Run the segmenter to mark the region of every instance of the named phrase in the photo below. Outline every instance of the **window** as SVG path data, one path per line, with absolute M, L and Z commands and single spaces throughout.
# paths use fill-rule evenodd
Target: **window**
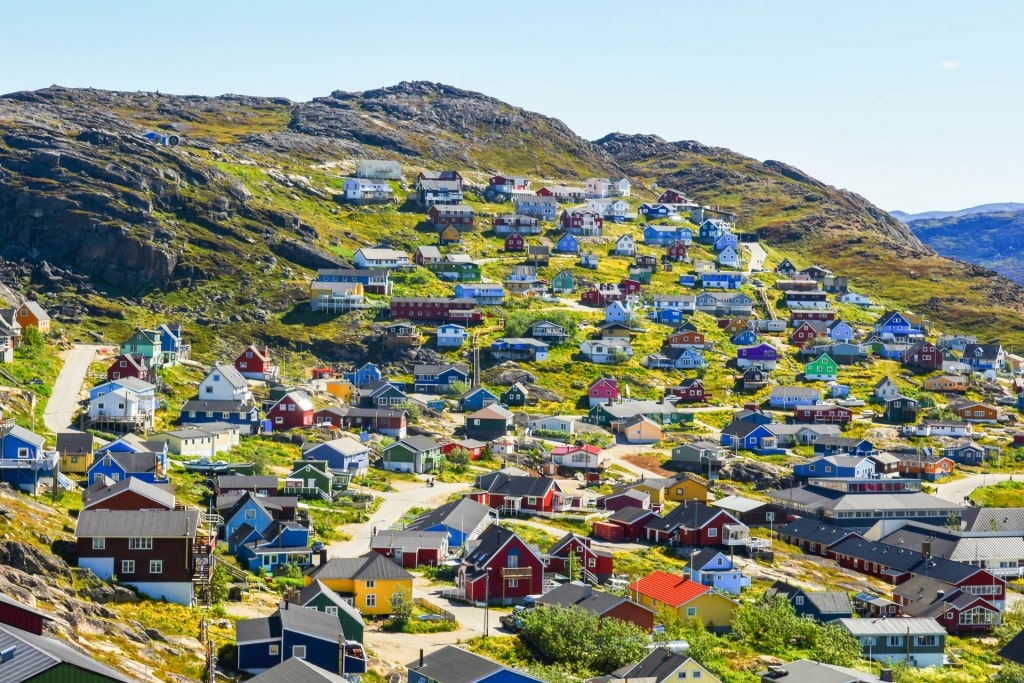
M 694 679 L 700 679 L 701 677 L 701 671 L 697 670 L 696 670 L 691 673 L 691 678 Z
M 153 541 L 151 537 L 131 537 L 129 540 L 129 550 L 151 550 L 153 547 Z
M 214 393 L 213 392 L 213 386 L 208 384 L 205 388 L 205 393 L 210 394 Z
M 325 613 L 329 615 L 335 615 L 335 617 L 338 613 L 338 607 L 336 606 L 326 606 L 325 609 Z
M 270 644 L 268 650 L 269 655 L 274 656 L 279 655 L 279 644 Z
M 686 612 L 687 617 L 695 617 L 697 614 L 697 608 L 695 607 L 687 607 Z
M 375 580 L 367 580 L 365 583 L 365 587 L 368 589 L 374 589 L 375 587 Z
M 510 588 L 517 588 L 518 586 L 518 580 L 516 579 L 509 579 L 507 583 L 507 587 Z
M 150 560 L 149 565 L 149 574 L 163 574 L 163 560 Z
M 920 646 L 935 646 L 939 643 L 936 635 L 920 635 L 916 637 L 916 644 Z
M 687 672 L 685 671 L 679 671 L 677 675 L 678 680 L 679 679 L 686 679 L 687 677 Z
M 254 520 L 256 517 L 256 510 L 254 509 L 247 509 L 245 512 L 245 519 L 250 520 Z
M 795 596 L 794 600 L 794 604 L 800 606 L 804 604 L 804 596 Z
M 276 416 L 275 419 L 275 424 L 283 424 L 284 420 L 283 416 Z
M 97 550 L 101 550 L 105 549 L 105 537 L 93 537 L 92 540 L 92 549 Z
M 376 608 L 376 594 L 370 594 L 365 597 L 365 604 L 366 608 Z
M 707 536 L 710 538 L 714 538 L 718 536 L 718 529 L 713 527 L 707 529 Z
M 121 565 L 121 574 L 135 574 L 135 560 L 122 560 Z
M 899 646 L 902 641 L 902 636 L 888 636 L 888 645 L 891 647 Z
M 590 559 L 589 557 L 587 564 L 588 564 L 588 568 L 595 568 L 596 566 L 596 558 L 591 557 Z
M 29 448 L 18 448 L 17 455 L 18 459 L 25 459 L 29 457 Z
M 306 657 L 306 645 L 293 645 L 292 650 L 292 658 L 303 659 Z

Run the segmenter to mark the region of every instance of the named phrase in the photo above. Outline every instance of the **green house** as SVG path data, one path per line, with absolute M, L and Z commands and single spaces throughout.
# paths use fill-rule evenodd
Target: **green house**
M 562 293 L 572 293 L 575 288 L 575 279 L 571 270 L 560 270 L 551 281 L 551 288 L 553 292 L 557 294 Z
M 440 444 L 427 437 L 418 435 L 408 437 L 387 446 L 382 450 L 380 464 L 385 470 L 400 472 L 411 472 L 420 474 L 432 472 L 440 469 L 444 458 Z
M 146 330 L 139 328 L 131 337 L 120 345 L 120 355 L 140 355 L 144 358 L 147 368 L 152 369 L 158 367 L 162 356 L 162 346 L 161 335 L 158 330 Z
M 328 462 L 324 460 L 297 460 L 293 462 L 292 472 L 286 477 L 283 495 L 331 500 L 335 476 L 328 470 Z
M 500 397 L 501 403 L 507 406 L 525 406 L 528 398 L 528 392 L 524 386 L 517 382 L 503 392 Z
M 652 272 L 648 269 L 635 266 L 631 266 L 629 269 L 629 278 L 637 281 L 643 284 L 647 285 L 651 284 Z
M 589 410 L 586 422 L 610 428 L 616 422 L 621 424 L 637 415 L 641 415 L 663 426 L 680 423 L 683 419 L 683 414 L 676 410 L 672 404 L 664 401 L 642 400 L 635 400 L 618 403 L 602 404 L 595 405 Z
M 480 265 L 470 262 L 450 262 L 444 261 L 435 263 L 426 263 L 423 267 L 432 272 L 439 278 L 447 281 L 460 282 L 479 282 L 481 279 Z
M 836 381 L 838 372 L 838 364 L 826 353 L 823 354 L 805 366 L 804 375 L 805 380 L 812 381 Z
M 328 587 L 319 580 L 315 580 L 300 591 L 297 596 L 297 602 L 300 606 L 338 616 L 345 639 L 362 642 L 365 626 L 363 619 L 350 600 L 340 595 Z

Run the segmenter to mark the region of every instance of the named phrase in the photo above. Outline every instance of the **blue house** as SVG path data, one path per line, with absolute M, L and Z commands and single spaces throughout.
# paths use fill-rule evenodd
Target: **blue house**
M 734 249 L 738 249 L 739 241 L 738 237 L 732 233 L 726 233 L 715 239 L 714 246 L 715 251 L 721 251 L 729 247 Z
M 161 449 L 156 451 L 142 450 L 132 451 L 115 449 L 124 447 L 124 444 L 96 452 L 94 463 L 88 469 L 88 484 L 91 486 L 104 478 L 117 482 L 132 477 L 151 484 L 164 484 L 169 481 L 167 476 L 168 466 L 167 443 L 148 444 Z
M 554 251 L 560 253 L 579 254 L 579 241 L 577 237 L 569 232 L 560 237 L 555 247 Z
M 408 664 L 408 683 L 540 683 L 540 679 L 510 668 L 464 649 L 449 644 L 421 659 Z
M 674 325 L 680 323 L 685 317 L 682 309 L 674 308 L 662 308 L 651 311 L 648 315 L 656 322 L 669 325 Z
M 839 619 L 852 617 L 853 607 L 848 593 L 841 591 L 807 591 L 781 581 L 776 581 L 765 593 L 766 598 L 781 595 L 793 605 L 796 615 L 801 617 L 812 618 L 820 622 L 825 623 Z
M 490 507 L 469 498 L 462 498 L 460 500 L 442 505 L 417 517 L 406 529 L 412 531 L 446 531 L 448 535 L 448 548 L 463 548 L 467 540 L 475 539 L 492 522 L 492 511 Z
M 712 245 L 723 235 L 731 231 L 731 226 L 727 223 L 718 219 L 707 219 L 701 223 L 698 229 L 698 240 L 701 244 Z
M 0 480 L 26 491 L 35 492 L 41 479 L 49 483 L 52 479 L 53 471 L 59 460 L 59 452 L 45 450 L 45 439 L 28 430 L 16 425 L 6 426 L 0 424 Z
M 856 335 L 855 331 L 850 324 L 842 320 L 836 320 L 828 325 L 828 335 L 834 342 L 851 342 Z
M 222 495 L 218 501 L 218 509 L 223 502 L 228 509 L 221 511 L 224 518 L 224 536 L 228 543 L 229 552 L 236 553 L 241 545 L 262 536 L 264 532 L 280 515 L 280 506 L 275 510 L 276 503 L 285 501 L 286 497 L 270 496 L 259 496 L 247 490 L 239 496 Z
M 743 273 L 737 272 L 710 271 L 700 274 L 701 286 L 706 289 L 712 288 L 719 289 L 738 289 L 742 286 L 744 279 Z
M 697 274 L 683 274 L 679 276 L 678 280 L 678 284 L 691 288 L 696 287 L 697 281 Z
M 347 473 L 354 476 L 367 472 L 369 467 L 369 451 L 368 446 L 355 438 L 346 435 L 333 440 L 312 445 L 309 449 L 304 451 L 302 456 L 302 460 L 326 461 L 329 469 L 333 472 L 339 474 Z
M 375 364 L 368 362 L 361 367 L 350 372 L 343 373 L 342 378 L 348 381 L 357 388 L 382 381 L 383 377 L 381 371 Z
M 740 332 L 733 336 L 731 340 L 732 343 L 739 346 L 749 346 L 757 343 L 758 337 L 754 331 L 748 329 Z
M 494 404 L 500 403 L 499 397 L 484 387 L 477 387 L 465 393 L 460 399 L 460 409 L 464 412 L 472 412 Z
M 672 226 L 647 225 L 644 227 L 642 239 L 645 244 L 655 246 L 668 246 L 677 240 L 677 234 L 676 229 Z
M 437 344 L 438 348 L 461 348 L 468 337 L 468 334 L 465 327 L 461 325 L 449 323 L 437 327 Z
M 189 359 L 190 353 L 190 345 L 184 342 L 182 326 L 178 324 L 160 324 L 157 329 L 160 335 L 161 345 L 161 365 L 177 365 L 180 361 Z
M 820 393 L 815 389 L 808 387 L 775 386 L 772 390 L 769 399 L 769 407 L 777 409 L 791 409 L 801 406 L 807 406 L 814 405 L 820 402 Z
M 765 425 L 740 420 L 736 420 L 728 425 L 722 431 L 719 444 L 731 448 L 750 450 L 756 450 L 766 448 L 773 448 L 777 446 L 777 436 Z
M 453 391 L 452 387 L 456 385 L 465 385 L 469 379 L 469 368 L 462 364 L 434 363 L 436 364 L 415 364 L 413 371 L 414 378 L 412 391 L 424 393 L 448 393 Z
M 805 480 L 813 477 L 818 478 L 870 478 L 876 471 L 874 462 L 864 456 L 840 455 L 828 455 L 818 457 L 806 463 L 797 464 L 793 466 L 794 476 Z
M 921 336 L 923 332 L 919 329 L 914 327 L 910 321 L 899 312 L 891 311 L 887 311 L 877 319 L 874 325 L 874 332 L 880 335 L 883 339 L 900 337 L 917 336 Z
M 461 283 L 456 285 L 455 290 L 455 297 L 460 298 L 471 299 L 478 305 L 502 305 L 505 300 L 505 289 L 501 284 L 493 283 Z
M 691 556 L 688 569 L 691 580 L 713 587 L 728 594 L 737 595 L 745 588 L 751 586 L 751 579 L 743 575 L 739 568 L 733 564 L 732 559 L 720 551 L 713 548 L 705 548 Z
M 196 399 L 188 401 L 183 405 L 180 416 L 181 425 L 191 425 L 217 423 L 225 423 L 238 426 L 241 434 L 247 435 L 259 433 L 260 408 L 256 405 L 236 400 L 219 400 L 213 401 Z
M 663 218 L 674 214 L 675 210 L 664 204 L 650 203 L 643 203 L 637 207 L 638 214 L 650 218 Z
M 814 442 L 814 455 L 845 455 L 868 456 L 874 453 L 875 449 L 872 443 L 867 439 L 824 435 Z
M 258 538 L 254 537 L 237 547 L 237 554 L 241 563 L 254 573 L 258 573 L 261 569 L 270 574 L 278 568 L 291 563 L 305 568 L 312 565 L 312 551 L 309 544 L 309 528 L 293 521 L 286 522 L 276 521 L 269 525 Z
M 280 608 L 268 617 L 236 621 L 237 665 L 239 670 L 252 674 L 259 674 L 293 657 L 331 672 L 337 672 L 339 661 L 343 662 L 344 675 L 366 673 L 366 660 L 359 642 L 344 640 L 340 622 L 336 615 L 296 606 L 292 609 L 286 601 L 284 608 Z

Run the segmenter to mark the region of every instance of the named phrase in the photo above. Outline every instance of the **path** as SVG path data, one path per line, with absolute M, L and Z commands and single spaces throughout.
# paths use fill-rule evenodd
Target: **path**
M 1014 475 L 1001 473 L 990 473 L 988 474 L 971 474 L 953 481 L 935 485 L 937 496 L 951 502 L 963 504 L 966 497 L 975 489 L 979 487 L 1009 480 Z M 1018 474 L 1018 479 L 1022 476 Z
M 54 384 L 44 412 L 44 423 L 47 429 L 55 433 L 71 432 L 75 431 L 72 421 L 79 404 L 79 397 L 91 363 L 103 346 L 76 344 L 74 347 L 62 353 L 64 364 Z
M 768 254 L 758 242 L 745 242 L 741 245 L 746 248 L 749 253 L 749 260 L 746 272 L 748 276 L 753 272 L 762 270 Z

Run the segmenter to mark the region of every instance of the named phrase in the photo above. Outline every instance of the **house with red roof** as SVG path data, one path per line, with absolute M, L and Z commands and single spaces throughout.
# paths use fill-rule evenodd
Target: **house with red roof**
M 272 423 L 274 430 L 284 430 L 303 427 L 311 427 L 314 423 L 314 406 L 308 395 L 304 391 L 295 390 L 285 393 L 267 412 L 267 417 Z
M 641 604 L 655 610 L 667 606 L 676 611 L 681 620 L 698 619 L 708 630 L 719 632 L 731 630 L 730 624 L 738 603 L 725 595 L 687 577 L 672 574 L 658 570 L 635 581 L 629 587 L 630 594 Z

